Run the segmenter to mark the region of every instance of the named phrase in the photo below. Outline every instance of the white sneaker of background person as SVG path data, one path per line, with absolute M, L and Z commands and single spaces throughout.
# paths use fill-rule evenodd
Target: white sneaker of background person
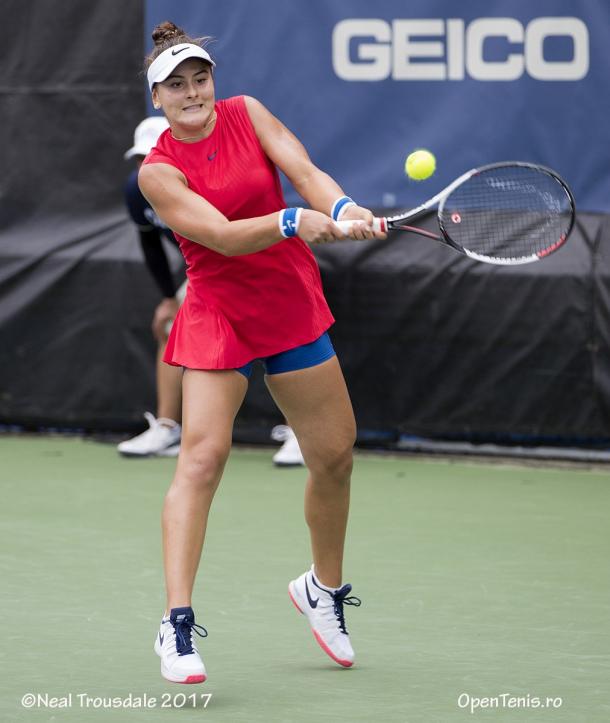
M 149 425 L 149 429 L 133 438 L 120 443 L 117 448 L 118 452 L 123 456 L 132 457 L 160 456 L 173 457 L 177 456 L 180 449 L 181 427 L 177 422 L 164 418 L 157 419 L 153 414 L 145 411 L 144 415 Z
M 203 638 L 208 636 L 206 629 L 195 623 L 195 616 L 191 607 L 172 608 L 169 616 L 164 616 L 161 622 L 159 632 L 155 640 L 154 650 L 161 659 L 161 675 L 170 682 L 188 684 L 201 683 L 205 681 L 207 677 L 205 667 L 193 638 L 193 631 Z
M 280 441 L 284 443 L 272 458 L 273 462 L 276 466 L 303 466 L 305 463 L 296 436 L 291 428 L 286 425 L 278 425 L 273 428 L 271 432 L 271 436 L 274 441 Z
M 361 602 L 359 598 L 349 595 L 352 589 L 351 584 L 346 584 L 339 588 L 329 588 L 321 584 L 314 574 L 313 564 L 311 569 L 289 584 L 289 596 L 298 611 L 307 617 L 313 633 L 318 643 L 325 653 L 341 666 L 348 668 L 352 666 L 354 661 L 354 653 L 344 619 L 344 605 L 360 606 Z

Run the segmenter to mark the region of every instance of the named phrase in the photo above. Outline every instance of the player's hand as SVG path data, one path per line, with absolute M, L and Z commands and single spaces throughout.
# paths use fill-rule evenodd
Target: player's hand
M 153 334 L 157 341 L 162 343 L 166 341 L 168 324 L 174 320 L 178 312 L 180 304 L 174 297 L 163 299 L 158 305 L 155 310 L 152 325 Z
M 385 239 L 387 234 L 380 231 L 374 231 L 372 227 L 374 217 L 372 212 L 368 209 L 356 205 L 347 207 L 339 219 L 342 221 L 357 221 L 361 223 L 354 223 L 348 233 L 347 237 L 357 240 L 374 239 Z
M 308 243 L 323 243 L 345 238 L 343 232 L 338 228 L 330 217 L 317 211 L 309 209 L 303 209 L 298 228 L 298 236 Z

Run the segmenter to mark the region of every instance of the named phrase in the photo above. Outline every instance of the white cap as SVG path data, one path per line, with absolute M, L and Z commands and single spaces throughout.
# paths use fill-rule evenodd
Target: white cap
M 169 127 L 168 122 L 164 116 L 152 116 L 143 120 L 136 128 L 134 134 L 134 145 L 124 155 L 125 160 L 137 155 L 142 156 L 146 156 L 155 145 L 162 132 Z
M 172 46 L 161 53 L 151 64 L 147 72 L 147 78 L 151 92 L 155 83 L 161 82 L 169 77 L 174 69 L 185 60 L 191 58 L 200 58 L 209 63 L 215 68 L 215 64 L 206 50 L 197 45 L 190 43 L 183 43 Z

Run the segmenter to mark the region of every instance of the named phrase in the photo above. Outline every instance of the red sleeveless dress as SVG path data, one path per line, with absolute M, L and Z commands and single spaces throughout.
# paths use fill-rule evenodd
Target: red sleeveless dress
M 188 291 L 171 330 L 164 359 L 169 364 L 197 369 L 235 369 L 255 359 L 269 356 L 312 342 L 322 335 L 334 321 L 324 297 L 317 263 L 307 244 L 297 237 L 286 239 L 262 251 L 230 258 L 175 234 L 187 264 Z M 210 136 L 192 144 L 177 142 L 167 129 L 143 163 L 166 163 L 179 169 L 186 178 L 190 189 L 202 196 L 231 220 L 261 216 L 286 208 L 277 170 L 261 147 L 250 119 L 243 95 L 216 102 L 217 121 Z

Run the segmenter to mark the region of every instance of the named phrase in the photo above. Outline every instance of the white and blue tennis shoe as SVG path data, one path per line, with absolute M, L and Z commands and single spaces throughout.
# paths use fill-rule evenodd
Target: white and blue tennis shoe
M 161 673 L 164 678 L 171 682 L 187 684 L 201 683 L 205 681 L 207 676 L 204 664 L 193 640 L 193 631 L 202 637 L 207 637 L 207 631 L 201 626 L 196 624 L 194 613 L 191 607 L 180 607 L 171 609 L 169 616 L 162 618 L 160 629 L 154 644 L 154 650 L 161 659 Z
M 315 578 L 313 565 L 311 569 L 289 584 L 289 595 L 297 610 L 308 618 L 312 631 L 319 645 L 335 662 L 344 667 L 352 667 L 354 660 L 354 653 L 345 624 L 343 606 L 347 605 L 360 606 L 361 602 L 359 598 L 349 595 L 352 589 L 351 584 L 346 584 L 339 588 L 333 589 L 324 586 Z

